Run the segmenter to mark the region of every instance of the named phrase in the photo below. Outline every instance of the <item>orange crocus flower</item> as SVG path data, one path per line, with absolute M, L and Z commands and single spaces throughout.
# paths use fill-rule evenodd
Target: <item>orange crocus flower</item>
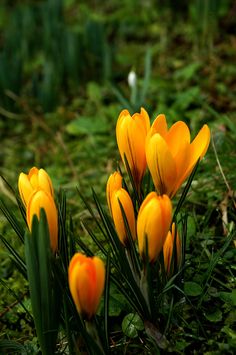
M 178 265 L 180 264 L 181 256 L 181 243 L 178 232 L 176 229 L 175 223 L 173 223 L 172 226 L 171 231 L 168 231 L 168 233 L 163 247 L 163 251 L 164 261 L 165 267 L 167 274 L 170 274 L 171 269 L 171 262 L 174 248 L 174 244 L 175 242 L 176 250 L 177 263 Z
M 87 257 L 80 253 L 76 253 L 72 258 L 69 265 L 68 275 L 70 291 L 78 312 L 87 319 L 91 319 L 95 314 L 99 304 L 102 293 L 103 293 L 105 280 L 105 269 L 103 261 L 97 257 Z

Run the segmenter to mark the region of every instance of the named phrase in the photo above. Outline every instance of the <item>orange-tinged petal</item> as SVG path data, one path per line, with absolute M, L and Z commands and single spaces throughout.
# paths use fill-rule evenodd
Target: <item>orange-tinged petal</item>
M 95 309 L 95 305 L 97 305 L 96 288 L 96 271 L 94 267 L 93 263 L 91 259 L 87 259 L 84 263 L 80 265 L 79 272 L 79 277 L 77 280 L 77 291 L 80 305 L 82 313 L 85 313 L 89 319 L 95 312 L 97 310 Z
M 171 194 L 176 180 L 177 172 L 175 162 L 170 151 L 168 146 L 165 141 L 160 134 L 157 133 L 150 137 L 147 137 L 146 146 L 146 154 L 148 167 L 150 171 L 155 187 L 160 194 Z
M 113 193 L 111 201 L 111 205 L 112 215 L 116 231 L 119 238 L 123 245 L 126 245 L 128 242 L 128 236 L 120 204 L 122 205 L 125 214 L 129 227 L 133 240 L 135 240 L 136 239 L 135 220 L 134 208 L 133 207 L 132 201 L 128 193 L 125 189 L 121 188 Z
M 39 169 L 36 167 L 32 167 L 29 171 L 28 175 L 29 179 L 30 180 L 33 175 L 38 175 L 38 173 Z
M 111 207 L 111 201 L 112 195 L 113 193 L 121 188 L 122 188 L 122 177 L 119 172 L 114 172 L 116 173 L 111 174 L 107 182 L 106 191 L 106 196 L 109 209 L 111 214 L 112 214 Z
M 105 281 L 105 269 L 103 261 L 99 258 L 98 257 L 94 257 L 93 259 L 94 265 L 96 272 L 96 286 L 97 284 L 96 291 L 96 300 L 94 308 L 94 314 L 98 306 L 103 292 Z
M 173 243 L 171 230 L 170 232 L 169 230 L 163 247 L 163 253 L 165 268 L 168 275 L 170 271 L 172 257 L 173 251 Z
M 148 114 L 146 110 L 142 107 L 141 110 L 140 115 L 143 119 L 141 121 L 144 126 L 144 121 L 145 123 L 145 131 L 146 131 L 145 133 L 147 134 L 150 128 L 150 119 Z
M 165 115 L 163 114 L 159 114 L 153 122 L 153 123 L 151 127 L 152 135 L 155 133 L 159 133 L 164 139 L 168 131 L 168 129 Z
M 87 257 L 80 253 L 76 253 L 71 260 L 68 271 L 68 275 L 69 285 L 72 297 L 79 313 L 80 313 L 88 319 L 89 319 L 95 314 L 100 301 L 101 296 L 104 288 L 105 278 L 105 269 L 104 264 L 100 258 L 96 257 Z
M 169 274 L 171 270 L 171 265 L 172 257 L 174 249 L 174 242 L 175 244 L 175 251 L 177 259 L 177 263 L 179 266 L 181 259 L 181 243 L 179 235 L 177 230 L 176 229 L 175 223 L 173 223 L 172 226 L 171 231 L 168 231 L 167 237 L 164 244 L 163 249 L 164 263 L 167 274 Z
M 81 313 L 81 307 L 79 298 L 79 294 L 77 291 L 77 280 L 78 276 L 80 273 L 80 266 L 79 262 L 78 264 L 76 263 L 73 268 L 73 271 L 69 272 L 69 286 L 72 297 L 75 304 L 78 312 Z M 73 261 L 73 258 L 72 259 Z
M 31 232 L 33 216 L 36 215 L 40 219 L 40 209 L 43 208 L 46 214 L 49 229 L 51 249 L 52 249 L 54 253 L 57 249 L 58 241 L 58 219 L 56 206 L 52 196 L 43 190 L 38 190 L 32 194 L 29 201 L 28 201 L 26 213 L 27 221 L 30 230 Z
M 78 264 L 81 264 L 85 262 L 86 258 L 86 256 L 85 255 L 80 253 L 75 253 L 70 262 L 69 271 L 69 278 L 71 274 L 72 275 L 73 268 Z
M 170 226 L 172 215 L 172 205 L 170 200 L 167 195 L 159 196 L 155 193 L 151 192 L 146 198 L 143 202 L 138 213 L 137 224 L 138 245 L 140 254 L 145 258 L 146 252 L 146 237 L 148 242 L 148 254 L 150 262 L 155 261 L 160 252 L 162 248 L 168 232 Z

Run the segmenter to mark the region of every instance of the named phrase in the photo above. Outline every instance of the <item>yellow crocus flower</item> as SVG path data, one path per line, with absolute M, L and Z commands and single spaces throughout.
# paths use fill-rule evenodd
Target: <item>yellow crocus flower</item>
M 171 199 L 175 194 L 185 180 L 191 173 L 198 160 L 203 158 L 208 148 L 210 140 L 210 132 L 209 127 L 205 124 L 191 143 L 190 140 L 190 132 L 188 127 L 184 122 L 179 121 L 172 125 L 168 131 L 165 115 L 159 115 L 153 123 L 148 133 L 146 140 L 146 152 L 147 164 L 149 169 L 156 189 L 159 194 L 167 194 Z
M 43 208 L 45 212 L 48 224 L 49 229 L 50 241 L 51 248 L 53 252 L 56 252 L 58 245 L 58 218 L 57 209 L 54 200 L 50 194 L 43 190 L 36 190 L 31 196 L 27 204 L 26 214 L 27 222 L 30 232 L 32 229 L 32 225 L 33 217 L 35 214 L 39 220 L 40 216 L 40 209 Z
M 137 189 L 139 191 L 141 181 L 143 176 L 146 169 L 145 141 L 147 133 L 150 127 L 150 122 L 148 114 L 142 107 L 141 112 L 135 114 L 131 116 L 128 110 L 123 110 L 120 114 L 117 123 L 116 128 L 116 132 L 117 142 L 120 154 L 125 166 L 125 157 L 126 157 L 131 173 Z
M 54 194 L 52 183 L 50 178 L 46 171 L 43 169 L 39 169 L 35 167 L 31 168 L 28 174 L 22 173 L 19 176 L 18 183 L 18 187 L 19 191 L 22 201 L 25 206 L 26 207 L 31 195 L 35 190 L 40 189 L 45 190 L 45 191 L 53 196 Z
M 137 223 L 137 232 L 139 252 L 144 259 L 146 255 L 146 239 L 147 237 L 148 253 L 149 261 L 154 262 L 158 256 L 163 247 L 170 226 L 172 215 L 172 205 L 171 201 L 167 195 L 159 196 L 156 192 L 152 192 L 147 195 L 141 206 L 138 214 Z

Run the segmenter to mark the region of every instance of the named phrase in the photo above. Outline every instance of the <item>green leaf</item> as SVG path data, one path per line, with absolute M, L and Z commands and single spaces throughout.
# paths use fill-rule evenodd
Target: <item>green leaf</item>
M 82 116 L 76 119 L 75 119 L 66 126 L 66 130 L 69 134 L 77 136 L 84 135 L 89 135 L 106 133 L 108 129 L 108 127 L 107 123 L 104 118 L 98 117 L 82 117 Z
M 222 320 L 222 314 L 221 310 L 217 309 L 215 312 L 207 314 L 205 314 L 205 318 L 211 322 L 218 322 Z
M 48 226 L 45 211 L 41 208 L 39 221 L 37 216 L 33 216 L 32 231 L 31 235 L 25 235 L 25 252 L 30 294 L 32 309 L 37 335 L 41 349 L 43 355 L 53 354 L 56 347 L 57 334 L 59 323 L 59 318 L 60 312 L 59 308 L 60 304 L 60 296 L 58 292 L 56 280 L 53 271 L 53 258 L 50 246 L 50 242 Z
M 175 346 L 176 350 L 177 350 L 182 352 L 189 344 L 190 346 L 190 343 L 185 341 L 186 340 L 182 340 L 177 342 L 176 342 Z
M 122 322 L 122 330 L 125 335 L 131 338 L 134 338 L 138 336 L 138 331 L 140 331 L 144 329 L 144 325 L 142 320 L 138 314 L 136 313 L 131 313 L 127 315 L 126 315 Z
M 202 287 L 198 284 L 194 282 L 188 281 L 190 282 L 185 282 L 184 287 L 184 291 L 187 296 L 199 296 L 202 292 Z
M 229 292 L 219 292 L 219 296 L 224 302 L 229 304 L 233 306 L 236 306 L 236 288 L 234 291 L 233 289 L 231 293 Z

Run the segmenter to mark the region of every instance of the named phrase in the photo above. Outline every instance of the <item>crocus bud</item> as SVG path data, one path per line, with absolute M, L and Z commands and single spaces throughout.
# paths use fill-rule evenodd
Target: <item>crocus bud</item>
M 128 241 L 128 232 L 124 220 L 122 212 L 122 207 L 126 217 L 130 232 L 134 241 L 136 239 L 135 216 L 132 201 L 128 193 L 125 189 L 121 188 L 118 190 L 112 193 L 111 206 L 112 215 L 116 231 L 118 236 L 120 240 L 123 245 L 127 245 Z
M 128 75 L 128 83 L 131 88 L 135 87 L 136 86 L 137 78 L 135 71 L 131 70 Z
M 172 257 L 172 256 L 175 249 L 175 253 L 177 260 L 177 264 L 179 265 L 181 258 L 181 243 L 178 232 L 176 229 L 175 224 L 174 222 L 172 225 L 171 231 L 168 231 L 168 232 L 163 248 L 164 263 L 167 274 L 170 274 Z M 175 248 L 174 250 L 174 246 L 175 244 Z
M 70 291 L 78 312 L 87 319 L 90 319 L 95 314 L 99 304 L 102 293 L 103 293 L 105 280 L 105 269 L 103 261 L 97 257 L 87 257 L 80 253 L 76 253 L 72 258 L 69 265 L 68 275 Z
M 31 196 L 28 202 L 26 212 L 27 223 L 31 232 L 32 226 L 33 217 L 35 214 L 39 220 L 40 216 L 40 209 L 43 208 L 45 212 L 48 224 L 49 229 L 50 241 L 51 248 L 53 252 L 56 252 L 58 245 L 58 220 L 57 209 L 54 200 L 50 194 L 43 190 L 36 190 Z
M 122 177 L 119 172 L 114 172 L 116 173 L 111 174 L 109 178 L 108 179 L 106 189 L 106 194 L 108 206 L 111 214 L 112 216 L 111 207 L 111 200 L 113 192 L 114 192 L 122 188 Z
M 188 127 L 184 122 L 180 121 L 176 122 L 168 131 L 165 115 L 158 115 L 152 125 L 147 136 L 146 143 L 146 154 L 147 162 L 155 187 L 159 194 L 166 194 L 171 198 L 174 196 L 184 181 L 191 173 L 198 160 L 203 158 L 208 148 L 210 140 L 210 131 L 207 125 L 203 126 L 193 141 L 190 144 L 190 132 Z
M 39 169 L 35 167 L 34 167 L 32 168 L 31 168 L 28 174 L 29 175 L 22 173 L 19 175 L 18 183 L 18 187 L 19 191 L 22 201 L 26 207 L 30 197 L 33 192 L 38 189 L 41 189 L 53 196 L 54 195 L 53 188 L 50 177 L 49 176 L 44 169 Z
M 152 192 L 147 195 L 141 206 L 138 214 L 137 223 L 137 231 L 139 252 L 144 259 L 147 253 L 146 248 L 146 238 L 147 240 L 149 261 L 154 262 L 158 256 L 163 247 L 170 226 L 172 215 L 172 206 L 171 201 L 167 195 L 159 196 L 154 192 Z
M 142 107 L 140 113 L 135 113 L 132 117 L 128 111 L 129 110 L 123 110 L 120 114 L 117 122 L 116 131 L 117 142 L 120 154 L 124 164 L 127 169 L 126 164 L 125 157 L 126 157 L 132 176 L 138 190 L 139 190 L 140 184 L 146 168 L 145 141 L 147 133 L 150 127 L 150 122 L 149 117 L 146 111 Z

